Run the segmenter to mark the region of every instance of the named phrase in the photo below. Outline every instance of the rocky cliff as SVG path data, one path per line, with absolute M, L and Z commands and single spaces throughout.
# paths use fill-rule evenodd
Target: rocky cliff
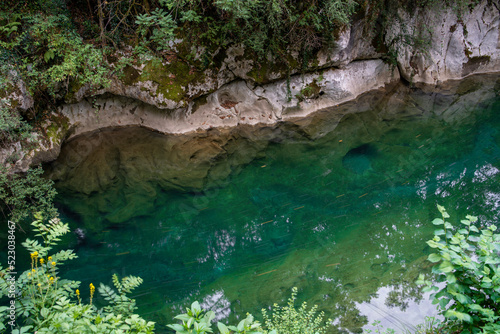
M 340 30 L 334 49 L 320 50 L 306 65 L 298 65 L 298 58 L 291 54 L 288 68 L 284 68 L 273 62 L 259 63 L 241 47 L 233 46 L 226 50 L 217 50 L 213 55 L 216 65 L 202 72 L 177 59 L 162 62 L 146 61 L 127 66 L 122 75 L 114 77 L 110 86 L 97 92 L 89 90 L 86 86 L 76 89 L 65 97 L 67 102 L 56 110 L 45 124 L 45 133 L 38 148 L 26 154 L 14 146 L 0 154 L 3 164 L 11 152 L 16 151 L 23 157 L 12 165 L 12 171 L 24 171 L 32 164 L 55 159 L 63 142 L 76 136 L 104 128 L 137 125 L 164 133 L 178 134 L 239 125 L 272 124 L 296 119 L 326 108 L 335 115 L 335 106 L 354 99 L 366 92 L 402 81 L 412 85 L 439 85 L 444 81 L 461 79 L 472 74 L 500 72 L 500 29 L 499 0 L 483 0 L 471 10 L 459 14 L 453 9 L 419 9 L 413 12 L 401 8 L 393 20 L 381 33 L 384 45 L 376 45 L 373 35 L 366 33 L 366 20 L 359 18 L 350 26 Z M 18 108 L 24 109 L 33 104 L 21 84 L 16 84 L 17 90 L 10 96 Z

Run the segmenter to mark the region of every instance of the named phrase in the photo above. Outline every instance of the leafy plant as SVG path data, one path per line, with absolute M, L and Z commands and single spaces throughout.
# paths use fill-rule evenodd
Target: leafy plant
M 317 304 L 308 310 L 307 304 L 305 301 L 297 310 L 294 306 L 297 294 L 297 288 L 294 287 L 290 298 L 289 298 L 286 306 L 281 306 L 274 304 L 272 308 L 272 314 L 270 318 L 264 308 L 262 311 L 265 325 L 269 330 L 274 331 L 278 334 L 321 334 L 326 332 L 329 326 L 323 322 L 324 315 L 323 311 L 317 314 Z
M 186 313 L 178 315 L 174 318 L 182 321 L 182 324 L 171 324 L 167 326 L 174 330 L 178 334 L 194 334 L 213 333 L 211 321 L 216 317 L 213 311 L 206 312 L 201 308 L 199 303 L 196 301 L 192 303 L 191 308 L 186 308 Z M 237 326 L 227 326 L 219 321 L 217 324 L 220 334 L 228 334 L 232 333 L 247 334 L 262 334 L 259 322 L 255 321 L 252 315 L 248 314 L 246 318 L 240 321 Z
M 263 309 L 262 312 L 265 324 L 261 325 L 251 314 L 247 314 L 247 317 L 239 322 L 236 326 L 232 325 L 228 325 L 218 322 L 217 326 L 220 334 L 230 334 L 234 333 L 243 334 L 321 334 L 326 332 L 328 325 L 323 325 L 323 311 L 317 315 L 317 305 L 308 310 L 307 303 L 304 302 L 299 309 L 295 308 L 294 303 L 296 299 L 297 292 L 297 288 L 293 287 L 291 296 L 286 306 L 273 305 L 271 318 L 267 315 L 267 311 Z M 211 321 L 216 317 L 213 311 L 206 312 L 200 307 L 199 303 L 195 301 L 190 308 L 186 308 L 187 312 L 176 316 L 175 319 L 181 320 L 183 324 L 173 324 L 167 325 L 178 334 L 192 334 L 213 333 Z
M 450 328 L 461 330 L 461 333 L 500 333 L 500 254 L 500 234 L 496 233 L 497 227 L 493 225 L 487 226 L 479 230 L 475 225 L 477 217 L 468 215 L 460 223 L 464 226 L 456 227 L 446 220 L 450 217 L 444 207 L 437 205 L 442 217 L 434 219 L 433 224 L 439 227 L 434 233 L 434 238 L 426 243 L 437 252 L 429 255 L 428 260 L 435 264 L 431 271 L 437 276 L 437 282 L 444 285 L 441 289 L 421 275 L 417 283 L 425 285 L 424 291 L 432 291 L 433 302 L 439 305 L 442 314 L 448 320 Z
M 84 303 L 79 290 L 80 282 L 64 279 L 59 276 L 59 268 L 66 261 L 78 258 L 71 250 L 61 250 L 53 254 L 49 255 L 53 248 L 60 241 L 60 237 L 69 232 L 68 225 L 55 218 L 45 223 L 40 215 L 36 215 L 36 219 L 32 224 L 37 236 L 42 240 L 28 239 L 21 244 L 29 250 L 31 259 L 31 268 L 20 274 L 16 279 L 13 274 L 14 267 L 0 268 L 0 299 L 10 299 L 10 304 L 15 307 L 0 306 L 0 333 L 5 333 L 8 326 L 13 334 L 30 333 L 46 334 L 63 333 L 139 333 L 148 334 L 154 332 L 154 323 L 146 321 L 133 312 L 135 308 L 135 301 L 125 296 L 142 282 L 140 278 L 131 276 L 123 278 L 121 282 L 115 274 L 113 280 L 117 293 L 111 288 L 101 285 L 100 292 L 110 305 L 99 309 L 92 303 L 95 291 L 93 283 L 89 284 L 89 303 Z M 8 316 L 13 308 L 16 316 L 15 322 Z M 13 289 L 13 280 L 15 284 Z
M 158 8 L 149 14 L 142 14 L 137 16 L 136 23 L 138 26 L 138 33 L 144 40 L 148 40 L 156 45 L 156 49 L 160 51 L 170 49 L 172 41 L 175 39 L 174 31 L 177 26 L 175 21 L 171 14 L 167 13 L 163 8 Z
M 5 147 L 9 144 L 16 141 L 21 141 L 31 139 L 31 134 L 30 132 L 32 128 L 28 123 L 24 121 L 19 113 L 11 106 L 12 102 L 7 99 L 2 99 L 0 102 L 0 145 Z
M 56 210 L 53 204 L 53 200 L 57 192 L 53 187 L 53 181 L 42 178 L 43 169 L 40 167 L 29 169 L 25 175 L 17 174 L 9 174 L 4 166 L 0 166 L 0 198 L 9 212 L 9 218 L 14 221 L 19 222 L 33 215 L 37 212 L 41 212 L 46 217 L 50 219 L 56 216 Z
M 416 325 L 415 331 L 408 331 L 410 330 L 405 331 L 405 334 L 425 334 L 442 333 L 441 329 L 442 330 L 444 326 L 441 321 L 440 321 L 434 317 L 425 317 L 425 319 L 424 323 Z

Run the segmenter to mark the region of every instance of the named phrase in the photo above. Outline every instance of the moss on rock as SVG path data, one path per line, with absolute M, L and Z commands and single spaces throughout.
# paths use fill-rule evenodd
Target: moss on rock
M 141 74 L 133 81 L 136 82 L 152 81 L 158 85 L 156 93 L 156 96 L 162 94 L 165 99 L 171 100 L 177 102 L 193 99 L 192 97 L 187 95 L 187 86 L 203 82 L 205 79 L 205 73 L 197 70 L 184 62 L 179 60 L 175 60 L 167 64 L 164 64 L 158 61 L 149 61 L 144 68 Z

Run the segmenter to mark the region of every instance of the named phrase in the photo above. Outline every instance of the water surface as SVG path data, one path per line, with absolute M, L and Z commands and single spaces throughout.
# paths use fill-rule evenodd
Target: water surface
M 68 268 L 67 277 L 80 280 L 87 286 L 91 282 L 111 283 L 111 274 L 139 275 L 145 282 L 135 294 L 141 315 L 158 322 L 158 332 L 162 333 L 182 307 L 197 299 L 215 311 L 219 320 L 250 312 L 259 317 L 261 308 L 286 300 L 294 286 L 299 288 L 299 300 L 318 305 L 335 324 L 332 334 L 344 329 L 355 333 L 374 319 L 382 320 L 384 325 L 400 330 L 423 321 L 424 315 L 434 315 L 435 311 L 413 282 L 419 273 L 429 271 L 427 240 L 432 236 L 432 219 L 438 215 L 435 204 L 445 205 L 455 222 L 467 214 L 478 215 L 482 224 L 497 223 L 500 215 L 500 106 L 497 86 L 479 80 L 435 92 L 397 87 L 390 91 L 368 94 L 334 112 L 326 110 L 306 119 L 276 126 L 218 130 L 203 135 L 185 136 L 166 136 L 140 128 L 115 129 L 76 139 L 66 145 L 59 160 L 49 168 L 59 190 L 58 202 L 64 219 L 79 232 L 70 243 L 77 251 L 80 260 Z

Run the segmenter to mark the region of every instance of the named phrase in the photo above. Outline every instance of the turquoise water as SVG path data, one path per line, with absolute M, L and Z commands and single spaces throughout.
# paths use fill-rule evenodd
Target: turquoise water
M 165 327 L 182 308 L 196 299 L 216 312 L 218 319 L 230 319 L 250 311 L 259 317 L 261 308 L 288 299 L 292 287 L 299 287 L 299 300 L 318 305 L 335 324 L 334 334 L 342 329 L 356 332 L 373 320 L 382 320 L 385 325 L 397 329 L 414 325 L 435 312 L 413 282 L 419 273 L 429 271 L 429 264 L 425 260 L 429 250 L 425 242 L 432 234 L 431 220 L 438 215 L 436 204 L 444 205 L 456 221 L 467 213 L 478 215 L 482 224 L 497 223 L 500 213 L 500 101 L 496 98 L 466 103 L 457 96 L 413 91 L 405 102 L 391 109 L 390 102 L 379 101 L 357 113 L 346 113 L 338 124 L 326 111 L 295 124 L 285 123 L 275 127 L 246 128 L 203 138 L 163 136 L 138 127 L 102 132 L 91 151 L 55 180 L 59 191 L 58 203 L 63 219 L 69 222 L 73 230 L 80 229 L 67 243 L 77 251 L 80 260 L 68 266 L 67 277 L 81 280 L 86 287 L 90 282 L 111 284 L 111 274 L 142 276 L 144 284 L 135 294 L 141 315 L 158 323 L 158 333 L 166 332 Z M 66 156 L 82 144 L 75 140 L 66 146 Z M 95 136 L 78 139 L 87 144 L 97 140 Z M 375 101 L 367 97 L 356 102 L 360 105 Z M 419 108 L 408 107 L 409 99 Z M 195 145 L 199 150 L 188 152 Z M 432 97 L 434 104 L 426 104 Z

